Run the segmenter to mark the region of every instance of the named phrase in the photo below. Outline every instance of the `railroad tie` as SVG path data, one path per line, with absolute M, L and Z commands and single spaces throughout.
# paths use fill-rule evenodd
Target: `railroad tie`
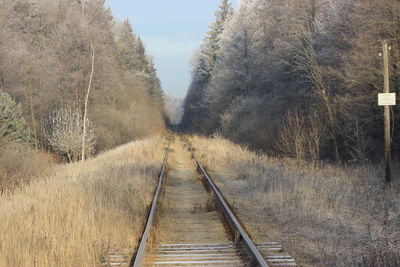
M 275 266 L 297 266 L 296 262 L 291 256 L 284 252 L 281 244 L 273 242 L 254 243 L 246 232 L 224 197 L 204 168 L 198 160 L 193 150 L 188 151 L 193 155 L 194 162 L 183 144 L 176 144 L 171 155 L 174 167 L 170 169 L 164 183 L 160 182 L 163 177 L 163 171 L 161 173 L 153 204 L 158 204 L 158 195 L 162 204 L 155 214 L 150 213 L 147 225 L 142 238 L 141 244 L 134 260 L 134 267 L 153 266 L 260 266 L 264 267 Z M 153 219 L 157 216 L 157 227 L 152 233 L 151 242 L 147 243 L 152 227 Z M 113 266 L 118 266 L 124 261 L 113 260 Z M 162 170 L 164 169 L 169 155 L 166 154 Z M 215 205 L 210 205 L 210 195 L 213 200 Z M 111 259 L 121 259 L 115 256 Z M 199 179 L 199 174 L 204 178 Z M 156 193 L 162 191 L 161 195 Z
M 263 242 L 261 243 L 256 243 L 257 248 L 263 255 L 266 259 L 269 265 L 274 266 L 297 266 L 296 262 L 295 261 L 291 256 L 284 252 L 283 247 L 280 243 L 276 242 Z
M 130 259 L 128 255 L 122 251 L 118 250 L 111 249 L 105 253 L 101 259 L 101 266 L 109 267 L 112 266 L 128 266 L 130 261 Z
M 233 242 L 227 242 L 225 243 L 205 243 L 161 244 L 153 248 L 144 266 L 245 266 L 248 261 L 247 254 L 234 246 Z

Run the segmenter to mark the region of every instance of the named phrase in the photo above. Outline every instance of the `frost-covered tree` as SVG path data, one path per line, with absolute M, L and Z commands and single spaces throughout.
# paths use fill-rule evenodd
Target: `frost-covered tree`
M 147 55 L 146 54 L 146 50 L 143 42 L 139 36 L 137 39 L 136 51 L 136 56 L 137 66 L 138 70 L 146 72 L 149 72 L 149 70 L 147 67 L 149 64 L 149 60 Z
M 122 68 L 134 75 L 143 77 L 147 80 L 149 87 L 149 95 L 159 103 L 163 105 L 163 93 L 160 82 L 152 58 L 146 54 L 146 50 L 142 40 L 134 34 L 130 21 L 127 19 L 122 24 L 119 29 L 117 42 L 119 62 Z
M 119 63 L 126 69 L 130 71 L 144 71 L 146 67 L 147 63 L 145 56 L 145 51 L 144 46 L 141 40 L 134 33 L 130 22 L 127 18 L 120 27 L 118 35 L 119 37 L 117 41 L 118 53 Z
M 149 65 L 143 44 L 132 30 L 128 21 L 118 26 L 104 0 L 50 0 L 26 1 L 2 0 L 0 6 L 0 87 L 21 104 L 24 116 L 39 146 L 48 145 L 41 123 L 47 118 L 53 107 L 59 103 L 72 102 L 78 104 L 81 114 L 84 109 L 92 63 L 92 42 L 95 49 L 95 67 L 88 106 L 88 112 L 96 126 L 98 137 L 98 150 L 106 150 L 133 139 L 146 136 L 164 127 L 161 101 L 150 95 L 160 95 L 161 88 L 154 89 L 157 84 L 155 70 L 149 70 Z
M 59 154 L 66 157 L 70 162 L 77 161 L 82 155 L 83 122 L 83 117 L 80 113 L 79 108 L 75 105 L 65 105 L 60 108 L 53 110 L 45 122 L 46 136 L 48 142 L 54 151 Z M 93 123 L 86 117 L 85 151 L 85 156 L 93 153 L 96 145 L 97 134 L 96 135 Z
M 183 128 L 189 128 L 188 125 L 197 125 L 196 121 L 204 117 L 207 105 L 204 91 L 212 76 L 214 68 L 219 56 L 221 35 L 224 31 L 226 25 L 232 17 L 234 13 L 231 3 L 227 0 L 222 0 L 222 2 L 215 14 L 216 20 L 210 24 L 210 29 L 205 37 L 197 55 L 196 62 L 193 73 L 193 79 L 187 95 L 184 102 L 185 112 L 182 122 Z M 201 128 L 195 129 L 200 130 Z M 196 130 L 192 128 L 191 130 Z
M 210 30 L 204 40 L 199 53 L 198 60 L 198 64 L 195 71 L 195 77 L 201 81 L 207 81 L 212 74 L 213 69 L 218 57 L 219 52 L 220 48 L 220 40 L 226 24 L 233 15 L 233 9 L 231 4 L 226 0 L 222 0 L 222 3 L 218 10 L 215 13 L 216 20 L 210 24 Z
M 199 59 L 191 87 L 186 98 L 183 128 L 206 134 L 216 131 L 236 141 L 246 143 L 257 149 L 262 148 L 279 152 L 276 140 L 276 134 L 287 125 L 289 111 L 298 112 L 308 122 L 306 131 L 315 135 L 316 145 L 311 158 L 352 159 L 375 158 L 382 146 L 381 111 L 376 104 L 376 93 L 382 90 L 382 82 L 381 59 L 378 55 L 381 50 L 381 39 L 388 39 L 392 47 L 390 54 L 391 62 L 391 78 L 392 90 L 400 86 L 399 16 L 400 5 L 398 1 L 390 0 L 378 1 L 334 0 L 330 1 L 320 0 L 242 0 L 240 8 L 224 27 L 223 32 L 219 35 L 217 59 L 212 65 L 213 59 L 205 48 L 211 47 L 204 45 L 199 53 Z M 394 147 L 400 147 L 400 135 L 394 135 Z M 204 40 L 214 40 L 209 32 Z M 396 119 L 399 110 L 392 108 Z M 394 132 L 398 132 L 398 124 L 394 123 Z M 326 128 L 318 127 L 321 120 Z M 322 129 L 327 133 L 321 134 Z
M 153 60 L 151 57 L 147 57 L 147 62 L 146 71 L 148 76 L 148 80 L 150 87 L 149 93 L 152 98 L 159 103 L 159 104 L 164 105 L 164 93 L 162 89 L 161 82 L 157 75 L 157 71 L 154 64 Z

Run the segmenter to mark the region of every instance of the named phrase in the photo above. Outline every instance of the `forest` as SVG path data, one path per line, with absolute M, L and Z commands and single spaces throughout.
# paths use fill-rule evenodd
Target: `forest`
M 374 1 L 370 0 L 304 0 L 242 0 L 238 11 L 233 11 L 230 1 L 224 0 L 216 14 L 216 20 L 212 23 L 200 49 L 196 54 L 190 88 L 184 102 L 184 115 L 180 127 L 187 132 L 197 132 L 206 135 L 216 134 L 249 146 L 253 149 L 267 151 L 273 155 L 289 156 L 299 160 L 314 161 L 325 160 L 359 162 L 381 160 L 383 153 L 383 107 L 378 107 L 377 96 L 383 89 L 382 60 L 382 41 L 387 40 L 390 46 L 390 83 L 392 92 L 398 92 L 400 59 L 399 28 L 400 2 L 393 0 Z M 398 120 L 399 110 L 393 106 L 393 150 L 398 151 L 400 141 Z
M 384 87 L 384 66 L 389 65 L 390 91 L 398 94 L 400 83 L 400 0 L 239 0 L 237 9 L 232 0 L 201 1 L 213 11 L 220 4 L 200 45 L 193 55 L 191 80 L 185 100 L 164 93 L 159 77 L 165 78 L 160 63 L 158 72 L 150 52 L 152 43 L 146 48 L 148 35 L 139 26 L 137 15 L 131 16 L 133 21 L 116 19 L 105 0 L 0 0 L 0 215 L 0 266 L 128 266 L 148 252 L 146 266 L 185 265 L 202 261 L 210 267 L 214 263 L 238 266 L 255 265 L 256 255 L 247 253 L 260 250 L 269 266 L 400 266 L 400 185 L 399 181 L 400 111 L 396 105 L 385 108 L 391 114 L 391 129 L 393 162 L 391 179 L 382 163 L 383 154 L 391 155 L 384 147 L 384 109 L 377 100 Z M 180 27 L 171 27 L 178 36 L 167 36 L 178 42 L 165 42 L 155 37 L 159 50 L 168 50 L 166 43 L 176 44 L 179 56 L 183 57 L 182 39 L 192 38 L 197 18 L 189 16 L 185 0 L 171 1 L 166 4 L 183 10 L 177 18 L 161 19 L 159 11 L 170 14 L 159 6 L 151 7 L 147 20 L 165 35 L 167 20 L 185 21 L 185 26 L 190 32 L 182 38 Z M 146 12 L 140 1 L 124 1 L 123 9 L 133 2 L 137 12 Z
M 57 0 L 39 0 L 35 1 L 17 0 L 2 0 L 0 4 L 0 132 L 1 153 L 6 158 L 13 155 L 12 151 L 20 151 L 14 156 L 30 158 L 40 152 L 46 151 L 43 157 L 48 159 L 48 153 L 60 155 L 58 161 L 75 161 L 82 158 L 82 141 L 85 140 L 86 156 L 113 148 L 132 140 L 152 135 L 156 131 L 164 128 L 164 103 L 163 92 L 152 59 L 146 52 L 143 42 L 133 31 L 129 21 L 117 22 L 103 1 Z M 0 175 L 7 176 L 18 168 L 9 164 L 16 160 L 8 159 L 9 163 L 2 162 Z M 82 130 L 82 125 L 86 126 L 85 139 Z

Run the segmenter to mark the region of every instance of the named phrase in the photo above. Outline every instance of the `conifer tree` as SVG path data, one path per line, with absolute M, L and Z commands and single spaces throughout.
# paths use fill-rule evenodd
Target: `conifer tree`
M 149 70 L 148 66 L 151 65 L 148 59 L 143 41 L 142 41 L 139 36 L 137 39 L 136 50 L 136 66 L 138 71 L 143 71 L 149 74 L 150 74 L 152 70 L 151 67 Z
M 129 20 L 127 18 L 122 24 L 119 32 L 118 49 L 118 54 L 119 62 L 122 66 L 128 70 L 137 70 L 137 64 L 136 60 L 137 56 L 136 54 L 137 48 L 137 39 L 133 31 Z
M 143 72 L 149 74 L 149 70 L 148 67 L 149 63 L 147 58 L 146 53 L 145 47 L 142 40 L 134 34 L 130 21 L 127 19 L 122 23 L 119 34 L 118 47 L 118 51 L 119 63 L 125 68 L 133 72 Z
M 23 110 L 21 104 L 16 103 L 8 94 L 4 92 L 0 92 L 0 145 L 4 145 L 11 142 L 26 143 L 32 143 L 33 140 L 31 131 L 27 124 L 27 123 L 23 116 Z
M 162 89 L 160 80 L 157 76 L 157 71 L 154 65 L 154 63 L 151 57 L 148 57 L 147 61 L 146 72 L 147 72 L 149 76 L 150 88 L 150 94 L 158 103 L 163 104 L 164 104 L 164 93 Z
M 196 78 L 203 81 L 207 81 L 210 77 L 217 59 L 220 48 L 220 39 L 221 35 L 224 30 L 227 21 L 232 17 L 233 13 L 233 9 L 231 4 L 227 0 L 223 0 L 219 10 L 215 12 L 216 20 L 210 24 L 210 30 L 204 40 L 198 61 L 198 64 L 196 72 Z
M 219 10 L 215 12 L 216 20 L 210 24 L 210 30 L 204 40 L 199 53 L 193 75 L 193 79 L 184 103 L 185 109 L 184 117 L 182 119 L 182 128 L 187 129 L 190 124 L 192 128 L 189 130 L 201 131 L 201 129 L 194 129 L 193 126 L 197 125 L 196 121 L 208 116 L 204 113 L 207 112 L 206 103 L 204 92 L 212 76 L 213 70 L 218 58 L 220 50 L 220 43 L 221 35 L 224 31 L 226 25 L 233 15 L 233 9 L 228 0 L 222 0 Z

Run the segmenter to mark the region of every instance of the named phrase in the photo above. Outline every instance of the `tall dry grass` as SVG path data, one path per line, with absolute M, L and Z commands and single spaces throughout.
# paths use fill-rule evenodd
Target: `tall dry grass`
M 13 193 L 9 193 L 0 197 L 0 266 L 99 266 L 101 256 L 110 249 L 133 252 L 141 233 L 145 217 L 146 207 L 150 202 L 164 154 L 163 147 L 163 140 L 159 137 L 149 139 L 128 144 L 106 153 L 84 163 L 78 163 L 58 167 L 54 175 L 33 181 L 30 185 L 16 189 Z
M 41 176 L 49 175 L 52 170 L 52 168 L 55 164 L 55 159 L 49 154 L 35 149 L 23 144 L 11 143 L 4 146 L 0 147 L 0 192 L 4 192 L 6 190 L 12 190 L 16 187 L 29 183 L 31 180 Z
M 310 165 L 300 165 L 291 159 L 278 159 L 251 152 L 244 147 L 220 138 L 208 139 L 195 137 L 191 140 L 201 159 L 210 171 L 220 188 L 243 220 L 251 234 L 258 241 L 281 241 L 300 264 L 312 266 L 400 266 L 400 192 L 399 180 L 391 187 L 386 187 L 382 180 L 383 173 L 381 168 L 375 165 L 339 166 L 326 165 L 316 168 Z M 398 169 L 393 176 L 399 177 Z

